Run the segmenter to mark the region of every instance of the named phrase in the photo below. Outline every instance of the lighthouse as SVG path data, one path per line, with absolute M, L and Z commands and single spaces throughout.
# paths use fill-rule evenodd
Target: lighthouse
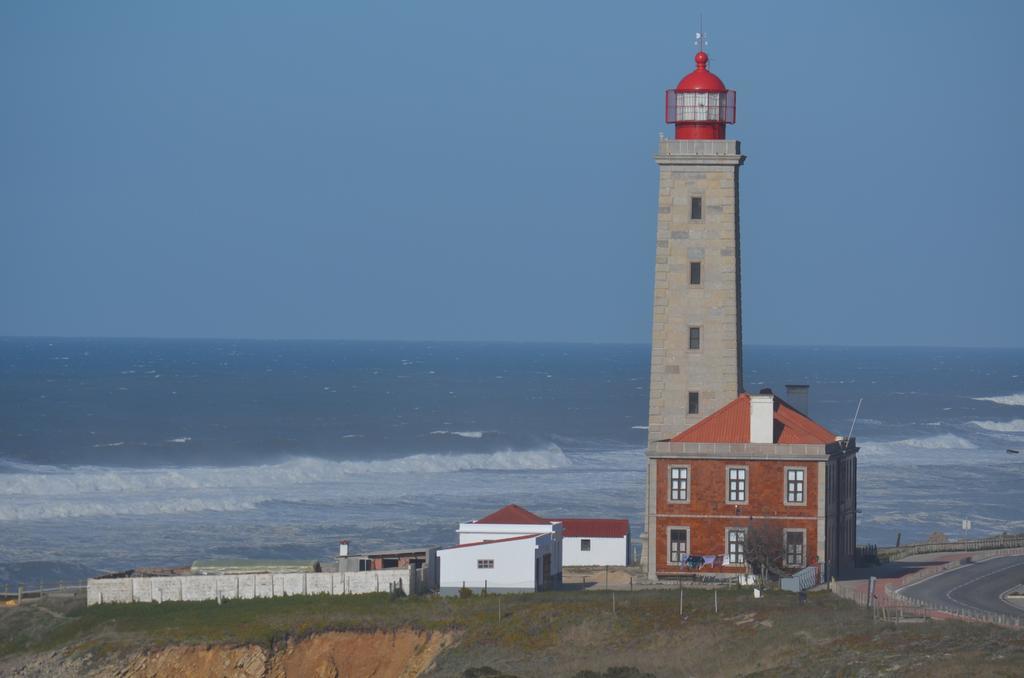
M 740 291 L 739 170 L 744 160 L 738 141 L 724 139 L 727 125 L 735 122 L 736 96 L 708 67 L 709 57 L 702 49 L 695 56 L 696 68 L 666 93 L 666 122 L 674 126 L 674 139 L 661 139 L 656 158 L 660 170 L 657 231 L 649 422 L 649 441 L 666 440 L 732 400 L 742 389 L 742 364 Z
M 856 537 L 856 440 L 836 435 L 809 418 L 808 385 L 791 385 L 785 401 L 767 388 L 756 394 L 743 393 L 739 195 L 739 170 L 744 161 L 738 141 L 726 139 L 727 126 L 735 122 L 736 96 L 709 68 L 709 55 L 702 49 L 695 55 L 695 68 L 665 93 L 665 121 L 674 127 L 674 138 L 661 140 L 658 147 L 659 185 L 650 392 L 643 564 L 650 580 L 695 575 L 734 575 L 746 572 L 748 543 L 771 545 L 773 560 L 788 571 L 803 573 L 809 586 L 852 564 Z

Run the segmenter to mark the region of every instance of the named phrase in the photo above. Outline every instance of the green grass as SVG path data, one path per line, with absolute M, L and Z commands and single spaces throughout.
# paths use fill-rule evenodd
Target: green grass
M 120 604 L 85 607 L 79 603 L 64 612 L 69 618 L 65 621 L 43 618 L 43 629 L 35 628 L 32 637 L 16 638 L 19 625 L 34 610 L 30 607 L 0 615 L 0 630 L 10 642 L 0 648 L 0 654 L 35 649 L 47 649 L 92 638 L 106 643 L 130 645 L 162 645 L 176 643 L 252 643 L 270 646 L 278 639 L 307 635 L 324 630 L 370 630 L 404 628 L 460 631 L 469 639 L 528 649 L 542 649 L 557 642 L 562 632 L 584 619 L 610 624 L 627 637 L 643 633 L 650 625 L 679 624 L 677 592 L 616 593 L 617 612 L 613 614 L 610 592 L 559 592 L 463 598 L 419 597 L 392 598 L 385 593 L 354 596 L 298 596 L 253 600 L 228 600 L 219 606 L 215 601 L 153 604 Z M 796 608 L 795 598 L 779 596 L 773 602 L 749 600 L 749 593 L 725 591 L 719 593 L 722 615 L 754 610 Z M 688 589 L 684 595 L 685 613 L 696 620 L 713 616 L 713 592 Z M 848 615 L 858 612 L 836 598 L 812 595 L 808 609 L 834 610 L 842 606 Z M 499 597 L 503 617 L 498 618 Z
M 612 612 L 612 593 L 571 591 L 458 599 L 431 597 L 390 598 L 386 593 L 357 596 L 315 596 L 217 602 L 84 606 L 80 602 L 63 611 L 68 619 L 56 619 L 28 607 L 0 612 L 0 654 L 69 646 L 96 654 L 181 643 L 214 644 L 258 644 L 272 649 L 287 640 L 327 630 L 375 631 L 404 628 L 455 631 L 460 641 L 440 658 L 443 675 L 460 675 L 471 667 L 492 666 L 510 674 L 550 673 L 545 666 L 560 666 L 559 675 L 631 665 L 662 676 L 665 663 L 700 655 L 703 674 L 728 675 L 741 666 L 748 672 L 830 673 L 834 666 L 860 667 L 849 673 L 881 671 L 893 666 L 923 670 L 948 666 L 983 667 L 1019 666 L 1024 660 L 1024 634 L 980 624 L 940 622 L 895 626 L 872 622 L 869 612 L 827 593 L 812 594 L 803 606 L 795 596 L 777 592 L 755 601 L 749 591 L 719 590 L 719 613 L 714 613 L 713 591 L 686 589 L 681 619 L 678 591 L 616 592 L 616 612 Z

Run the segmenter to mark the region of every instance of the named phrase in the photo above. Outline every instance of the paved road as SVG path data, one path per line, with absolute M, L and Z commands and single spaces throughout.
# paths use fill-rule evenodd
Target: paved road
M 1006 556 L 968 565 L 938 575 L 902 589 L 903 594 L 938 606 L 1014 616 L 1024 620 L 1024 610 L 1000 599 L 1001 594 L 1024 582 L 1024 556 Z

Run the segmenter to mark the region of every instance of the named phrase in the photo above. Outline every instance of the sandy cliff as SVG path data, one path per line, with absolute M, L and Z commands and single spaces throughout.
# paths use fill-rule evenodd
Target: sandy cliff
M 34 657 L 21 666 L 5 668 L 14 676 L 70 676 L 172 678 L 213 676 L 237 678 L 285 678 L 298 677 L 323 678 L 372 676 L 376 678 L 412 678 L 426 671 L 442 650 L 452 642 L 452 634 L 400 630 L 392 632 L 327 632 L 288 642 L 272 650 L 258 645 L 173 646 L 125 655 L 117 654 L 98 659 L 86 657 L 71 657 L 59 652 Z

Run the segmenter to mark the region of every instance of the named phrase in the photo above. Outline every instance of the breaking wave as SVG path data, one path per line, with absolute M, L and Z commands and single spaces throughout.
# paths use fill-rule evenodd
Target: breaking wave
M 37 498 L 33 501 L 14 504 L 0 503 L 0 521 L 34 520 L 122 515 L 168 515 L 204 511 L 241 511 L 253 509 L 267 498 L 177 497 L 156 497 L 145 499 L 121 499 L 82 501 L 56 499 L 42 501 Z
M 903 461 L 911 459 L 915 462 L 936 463 L 955 463 L 961 460 L 963 451 L 977 450 L 978 446 L 965 438 L 952 434 L 943 434 L 932 436 L 891 441 L 866 441 L 861 444 L 861 456 L 873 458 L 882 463 Z
M 247 511 L 265 502 L 294 500 L 298 493 L 308 500 L 332 502 L 339 497 L 376 497 L 375 487 L 382 483 L 405 489 L 421 485 L 408 479 L 426 474 L 450 474 L 465 471 L 540 471 L 566 468 L 572 464 L 561 448 L 553 444 L 538 449 L 456 454 L 418 454 L 400 458 L 365 461 L 334 461 L 311 457 L 298 457 L 273 464 L 234 467 L 126 468 L 88 466 L 62 467 L 0 462 L 8 472 L 3 474 L 0 490 L 0 522 L 9 521 L 116 515 L 176 514 L 203 511 Z M 377 474 L 372 481 L 366 476 Z
M 522 451 L 510 450 L 487 453 L 441 454 L 418 454 L 395 459 L 364 461 L 334 461 L 311 457 L 299 457 L 274 464 L 234 467 L 199 467 L 139 469 L 86 466 L 66 467 L 19 465 L 19 470 L 33 469 L 32 473 L 20 472 L 4 474 L 1 499 L 19 496 L 63 496 L 113 492 L 132 492 L 173 489 L 194 490 L 213 488 L 268 488 L 293 485 L 339 481 L 365 474 L 383 473 L 396 474 L 446 473 L 475 470 L 548 470 L 568 467 L 572 463 L 558 446 L 552 444 L 543 448 Z
M 999 404 L 1013 406 L 1024 406 L 1024 393 L 1018 393 L 1009 395 L 1001 396 L 974 397 L 972 400 L 993 402 Z
M 961 450 L 977 449 L 976 445 L 968 440 L 959 436 L 952 434 L 943 434 L 921 438 L 912 438 L 893 442 L 887 444 L 894 445 L 899 445 L 913 448 L 924 449 Z
M 431 432 L 431 435 L 449 435 L 466 438 L 475 439 L 480 439 L 486 434 L 491 432 L 485 431 L 458 431 L 436 430 Z
M 982 429 L 989 431 L 1005 433 L 1024 433 L 1024 419 L 1016 419 L 1004 422 L 988 421 L 971 421 L 970 423 Z

